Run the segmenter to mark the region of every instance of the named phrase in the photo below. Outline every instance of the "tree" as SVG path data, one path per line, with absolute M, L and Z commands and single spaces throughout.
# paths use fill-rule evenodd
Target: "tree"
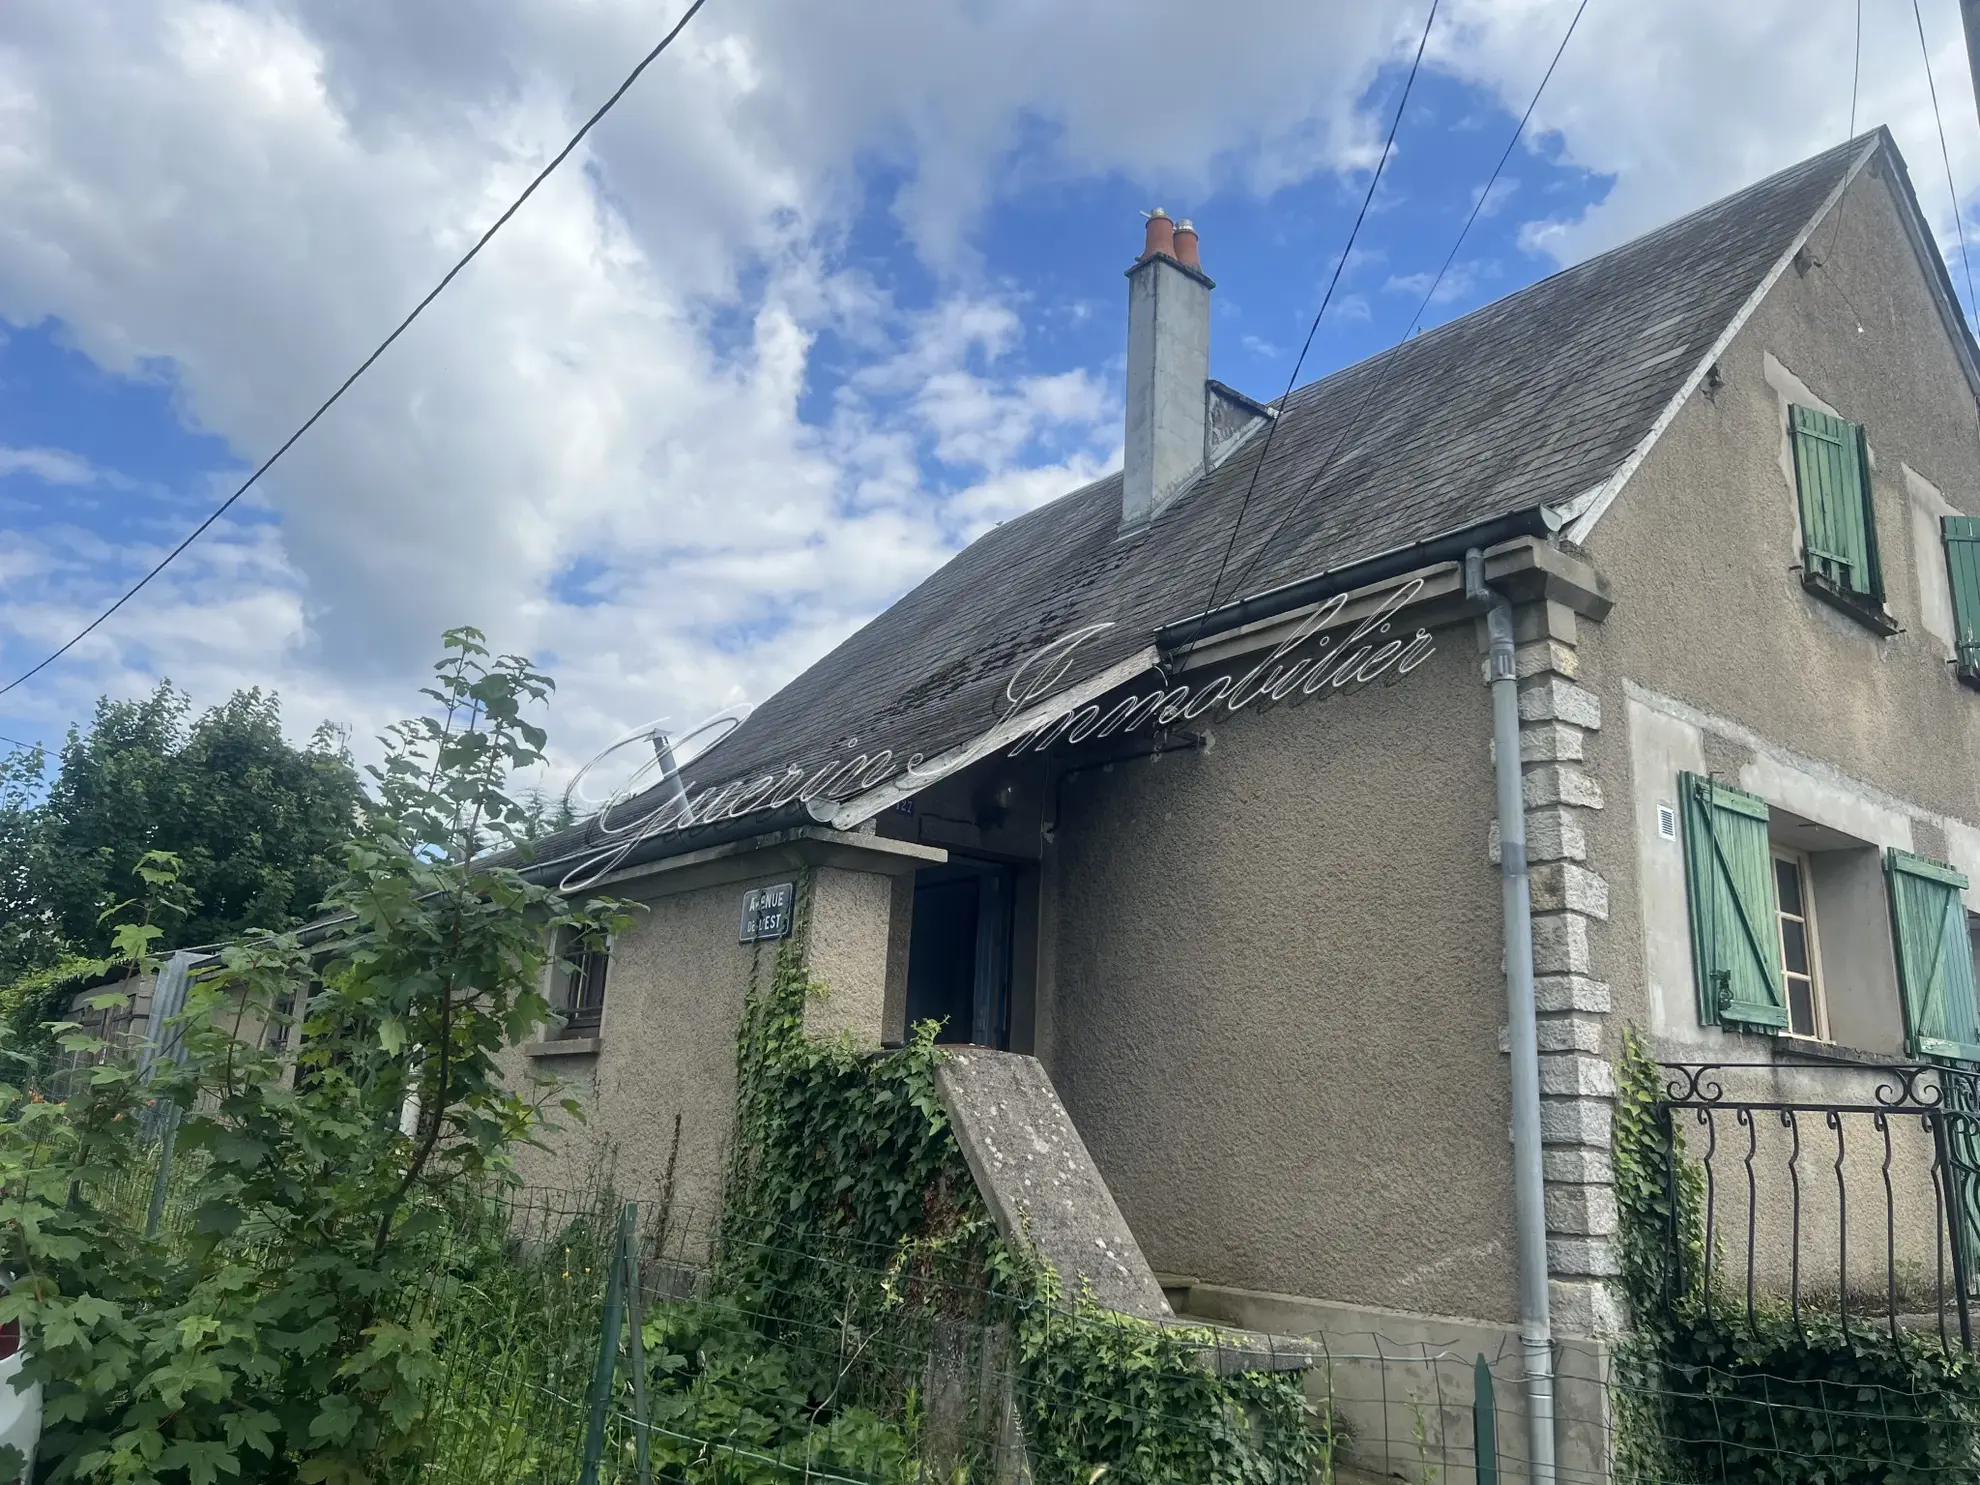
M 416 1446 L 434 1363 L 432 1335 L 406 1300 L 423 1281 L 445 1213 L 485 1178 L 508 1170 L 508 1151 L 539 1127 L 542 1103 L 505 1084 L 498 1058 L 541 1025 L 549 1011 L 540 989 L 546 946 L 560 935 L 588 943 L 623 926 L 621 906 L 601 899 L 575 908 L 488 850 L 513 843 L 527 811 L 504 792 L 510 771 L 540 761 L 544 734 L 521 716 L 552 684 L 518 656 L 489 660 L 474 630 L 453 631 L 431 695 L 438 712 L 394 727 L 375 777 L 379 803 L 346 851 L 321 937 L 252 930 L 225 950 L 220 971 L 193 980 L 181 1022 L 186 1061 L 141 1085 L 133 1069 L 108 1060 L 60 1106 L 0 1092 L 0 1265 L 19 1276 L 0 1304 L 0 1325 L 18 1320 L 29 1342 L 28 1376 L 46 1389 L 44 1450 L 52 1480 L 201 1485 L 217 1480 L 361 1482 Z M 156 1150 L 154 1101 L 176 1111 L 190 1225 L 167 1240 L 149 1235 L 128 1194 Z M 240 1034 L 241 1026 L 292 1024 L 300 1003 L 298 1066 Z M 141 962 L 162 940 L 150 911 L 115 931 L 114 953 Z M 170 858 L 151 855 L 145 880 L 154 899 L 171 887 Z M 68 1049 L 97 1056 L 109 1050 L 72 1029 Z
M 88 731 L 71 730 L 53 779 L 44 782 L 46 759 L 39 749 L 0 760 L 0 922 L 0 985 L 69 956 L 100 957 L 110 951 L 112 929 L 100 918 L 148 851 L 165 851 L 178 858 L 192 908 L 165 927 L 168 944 L 211 944 L 250 928 L 279 929 L 312 914 L 340 870 L 340 849 L 357 827 L 364 807 L 363 789 L 342 738 L 325 723 L 301 749 L 284 740 L 278 698 L 250 688 L 192 720 L 190 699 L 165 682 L 135 701 L 100 700 Z

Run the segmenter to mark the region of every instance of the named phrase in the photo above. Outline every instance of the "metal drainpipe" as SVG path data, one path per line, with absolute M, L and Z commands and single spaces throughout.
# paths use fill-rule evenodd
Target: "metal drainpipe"
M 1512 1099 L 1512 1129 L 1521 1339 L 1533 1485 L 1555 1485 L 1554 1385 L 1541 1144 L 1539 1075 L 1529 879 L 1527 872 L 1512 608 L 1509 600 L 1485 584 L 1482 551 L 1473 547 L 1464 558 L 1466 599 L 1486 604 L 1493 709 Z

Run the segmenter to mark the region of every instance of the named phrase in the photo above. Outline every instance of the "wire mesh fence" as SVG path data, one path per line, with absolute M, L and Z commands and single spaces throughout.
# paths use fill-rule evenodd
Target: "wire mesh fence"
M 460 1485 L 646 1485 L 650 1482 L 857 1482 L 861 1485 L 1214 1480 L 1506 1485 L 1532 1478 L 1520 1345 L 1510 1330 L 1398 1320 L 1395 1332 L 1335 1324 L 1274 1336 L 1189 1319 L 1162 1328 L 1084 1308 L 1021 1301 L 960 1255 L 872 1249 L 794 1229 L 657 1224 L 650 1209 L 635 1208 L 623 1242 L 624 1207 L 605 1196 L 529 1191 L 484 1199 L 460 1222 L 415 1311 L 434 1328 L 439 1359 L 427 1447 L 397 1478 Z M 1564 1485 L 1718 1485 L 1980 1480 L 1975 1411 L 1964 1395 L 1769 1372 L 1747 1364 L 1660 1372 L 1593 1343 L 1556 1348 L 1557 1478 Z M 1241 1388 L 1205 1409 L 1204 1388 L 1229 1378 L 1294 1379 L 1305 1404 L 1294 1417 Z M 1247 1435 L 1242 1468 L 1201 1437 L 1222 1427 Z M 790 1289 L 751 1283 L 764 1273 L 805 1275 Z M 615 1256 L 629 1258 L 614 1296 Z M 1303 1430 L 1298 1449 L 1273 1433 Z

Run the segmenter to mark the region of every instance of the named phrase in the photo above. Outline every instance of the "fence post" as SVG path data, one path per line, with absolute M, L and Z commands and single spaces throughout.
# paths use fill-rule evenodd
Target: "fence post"
M 650 1423 L 643 1346 L 643 1297 L 641 1285 L 639 1246 L 632 1233 L 630 1222 L 636 1215 L 636 1204 L 628 1202 L 625 1215 L 628 1220 L 627 1240 L 624 1244 L 624 1260 L 630 1334 L 629 1363 L 632 1369 L 635 1409 L 635 1470 L 639 1485 L 651 1485 L 649 1427 Z
M 1480 1352 L 1474 1364 L 1474 1428 L 1475 1474 L 1477 1485 L 1500 1485 L 1496 1446 L 1496 1408 L 1493 1378 L 1484 1355 Z
M 580 1485 L 597 1485 L 614 1383 L 622 1320 L 626 1261 L 637 1211 L 636 1203 L 628 1202 L 621 1212 L 608 1279 L 598 1356 L 590 1397 L 590 1407 Z

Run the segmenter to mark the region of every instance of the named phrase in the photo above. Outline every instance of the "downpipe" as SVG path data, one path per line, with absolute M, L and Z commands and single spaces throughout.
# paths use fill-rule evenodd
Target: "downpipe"
M 1508 599 L 1485 584 L 1482 551 L 1472 547 L 1464 557 L 1465 597 L 1486 606 L 1494 732 L 1512 1101 L 1512 1139 L 1523 1382 L 1528 1414 L 1532 1485 L 1555 1485 L 1555 1402 L 1541 1140 L 1539 1074 L 1530 892 L 1527 864 L 1512 605 Z

